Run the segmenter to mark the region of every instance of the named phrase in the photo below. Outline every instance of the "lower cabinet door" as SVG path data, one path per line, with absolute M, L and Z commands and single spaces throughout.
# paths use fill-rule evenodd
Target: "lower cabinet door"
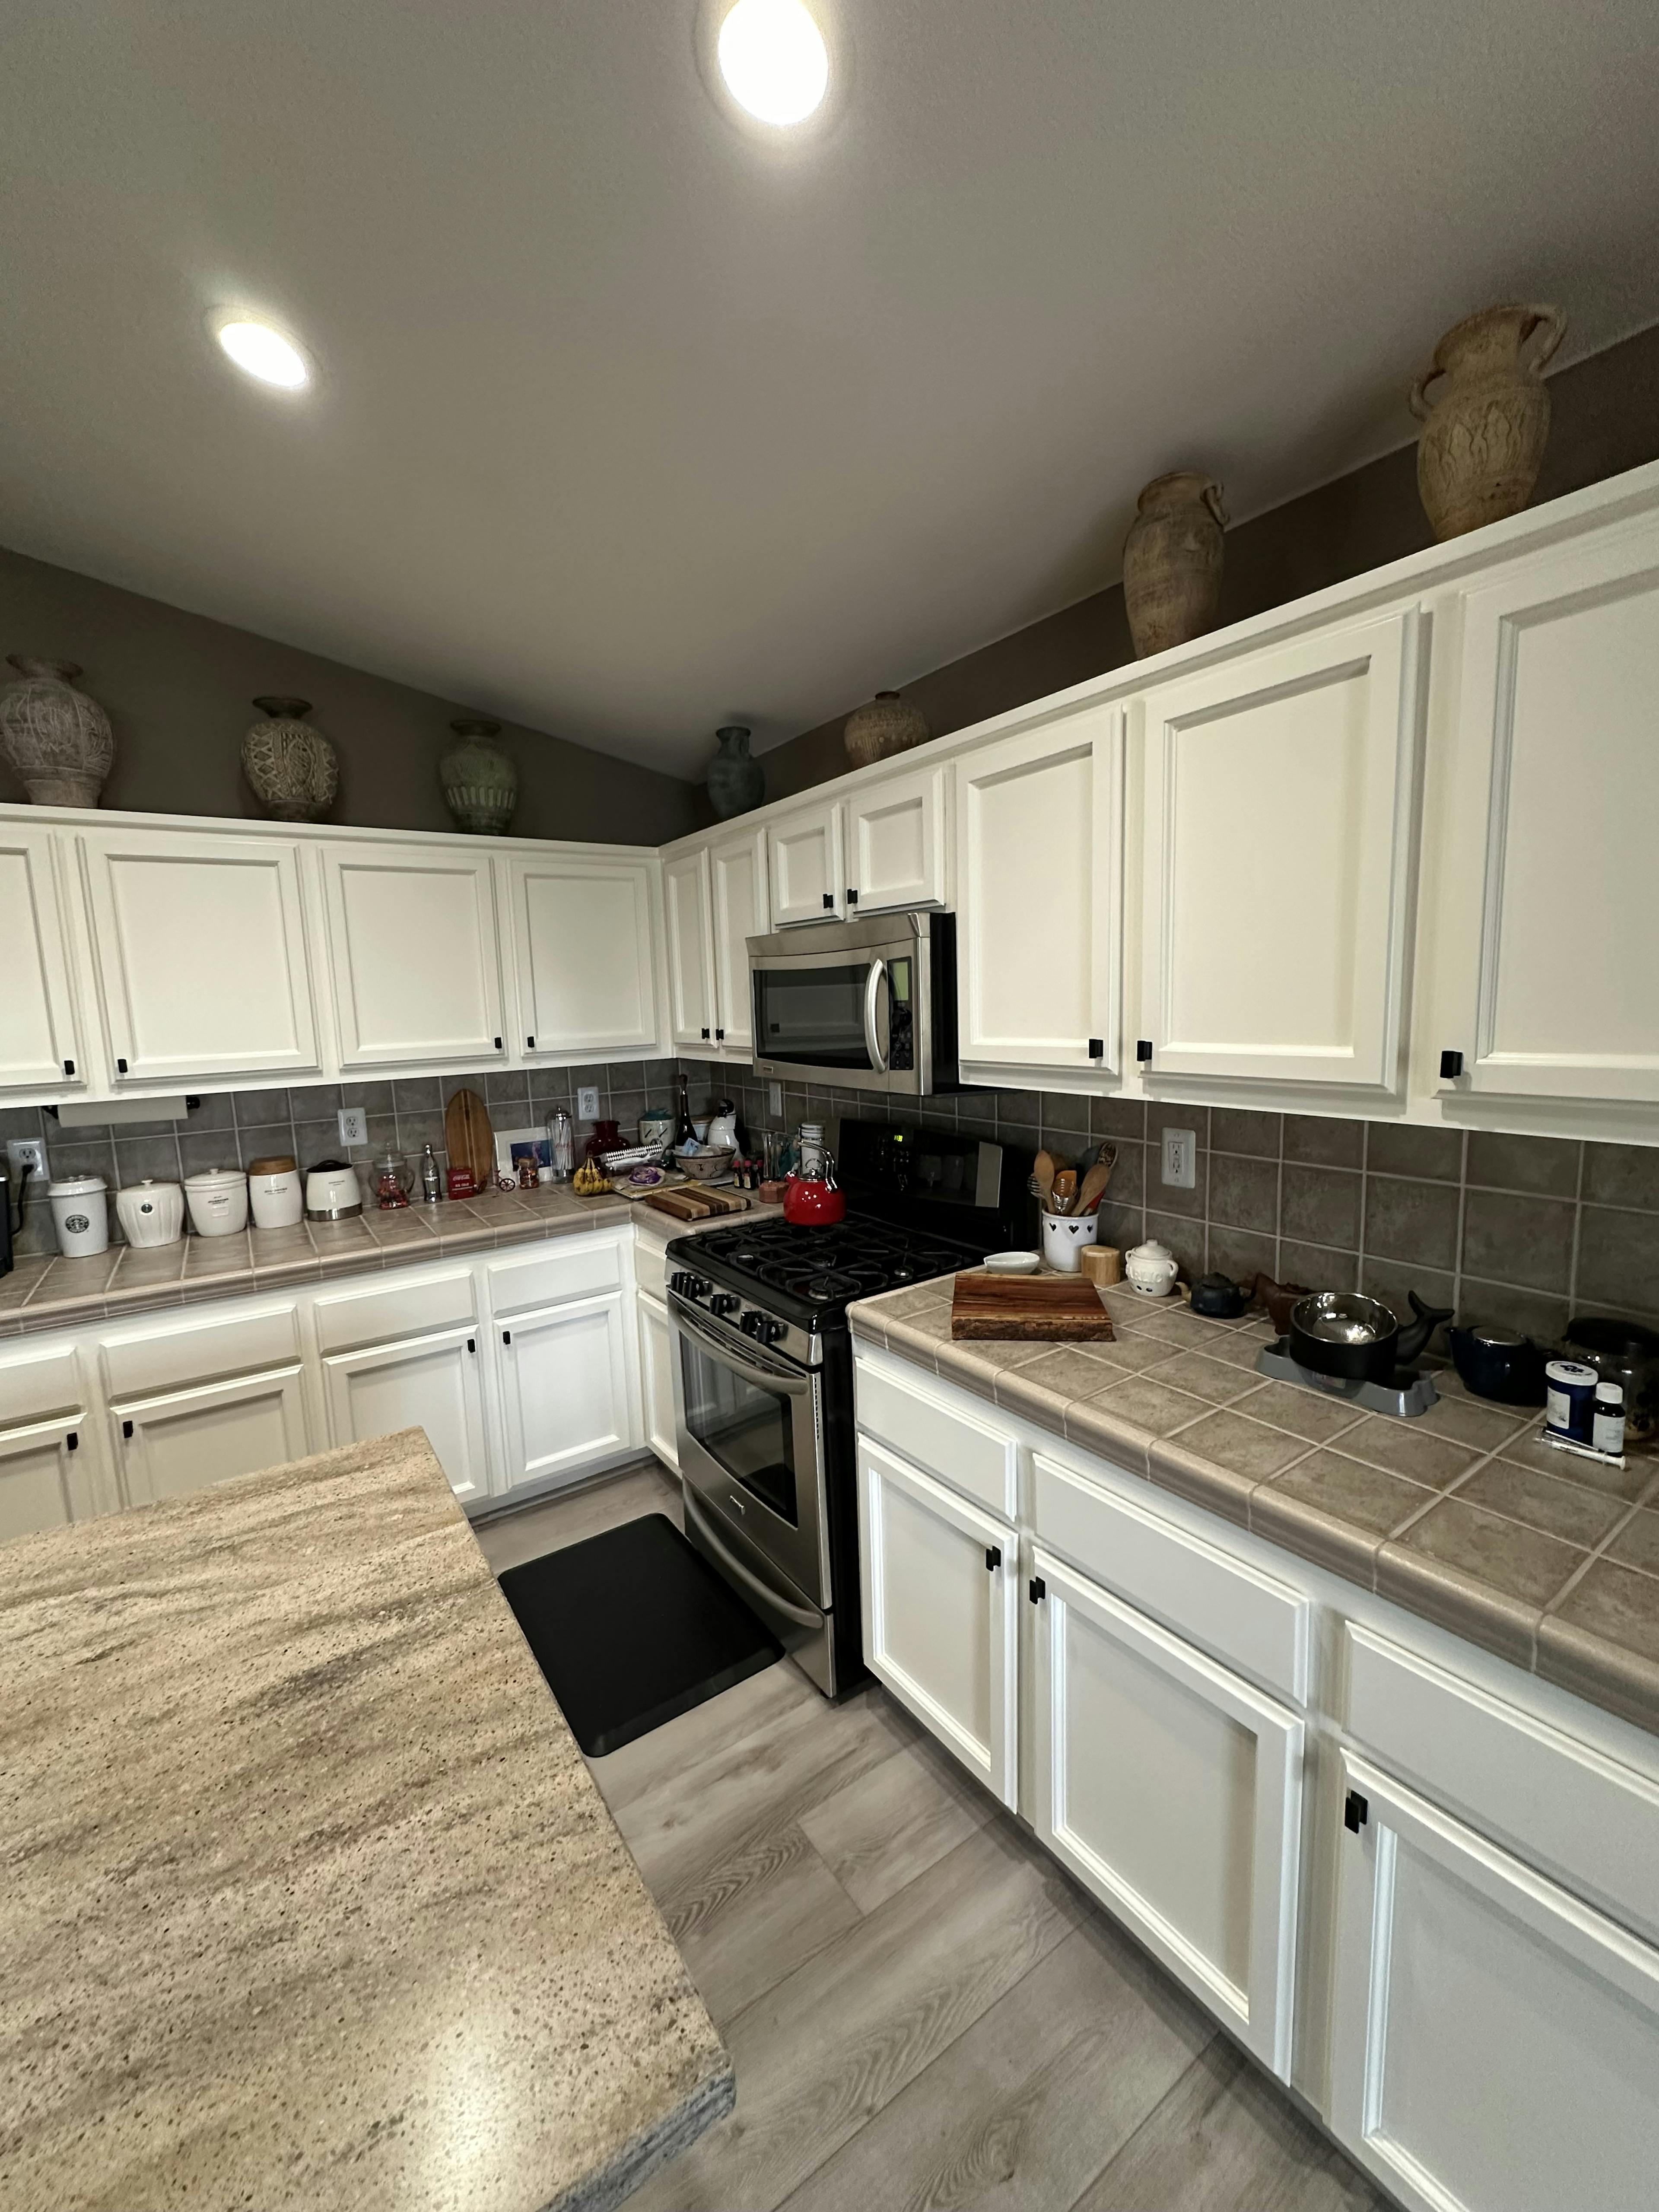
M 868 1667 L 1005 1805 L 1016 1806 L 1018 1796 L 1017 1665 L 1018 1534 L 1011 1525 L 959 1497 L 938 1481 L 861 1437 L 858 1461 L 864 1655 Z
M 312 1448 L 304 1409 L 300 1367 L 296 1365 L 118 1405 L 112 1409 L 118 1460 L 127 1503 L 136 1505 L 197 1492 L 222 1479 L 262 1471 L 306 1456 Z
M 508 1487 L 576 1476 L 617 1456 L 638 1438 L 638 1422 L 630 1407 L 623 1301 L 620 1293 L 611 1292 L 534 1311 L 497 1325 Z
M 82 1438 L 75 1423 L 61 1421 L 0 1431 L 0 1541 L 65 1525 L 76 1517 L 71 1482 L 72 1457 Z
M 1413 1793 L 1352 1757 L 1346 1760 L 1333 2033 L 1331 2125 L 1340 2140 L 1412 2212 L 1650 2212 L 1659 2187 L 1659 1954 Z
M 362 1351 L 331 1355 L 323 1361 L 325 1397 L 332 1443 L 339 1446 L 415 1427 L 423 1430 L 458 1498 L 465 1505 L 479 1502 L 489 1495 L 477 1328 L 465 1326 Z
M 1300 1718 L 1180 1638 L 1036 1548 L 1027 1593 L 1035 1612 L 1036 1829 L 1058 1857 L 1275 2073 L 1287 2076 L 1290 2062 L 1304 1729 Z
M 646 1443 L 660 1461 L 678 1475 L 678 1468 L 674 1389 L 675 1342 L 666 1308 L 661 1302 L 641 1291 L 638 1296 L 641 1389 Z

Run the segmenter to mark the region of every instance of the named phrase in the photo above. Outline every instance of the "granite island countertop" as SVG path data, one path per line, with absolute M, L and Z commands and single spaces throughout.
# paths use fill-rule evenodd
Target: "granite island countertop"
M 1099 1293 L 1114 1319 L 1115 1341 L 1084 1345 L 951 1340 L 951 1278 L 862 1301 L 848 1309 L 853 1334 L 1199 1504 L 1659 1735 L 1659 1450 L 1651 1443 L 1629 1450 L 1622 1470 L 1561 1453 L 1538 1440 L 1540 1415 L 1470 1396 L 1451 1369 L 1434 1373 L 1441 1400 L 1418 1419 L 1381 1414 L 1255 1371 L 1256 1355 L 1275 1334 L 1261 1316 L 1222 1322 L 1120 1286 Z
M 422 1435 L 416 1430 L 222 1484 L 191 1497 L 14 1541 L 0 1556 L 0 2202 L 13 2212 L 140 2212 L 305 2206 L 307 2212 L 538 2212 L 609 2207 L 732 2106 L 732 2063 Z

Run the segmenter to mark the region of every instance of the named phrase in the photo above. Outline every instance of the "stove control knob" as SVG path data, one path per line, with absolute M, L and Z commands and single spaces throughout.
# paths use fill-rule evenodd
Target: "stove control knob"
M 760 1310 L 750 1310 L 744 1314 L 739 1325 L 744 1332 L 761 1343 L 774 1343 L 787 1333 L 786 1323 Z
M 717 1316 L 725 1316 L 734 1313 L 739 1306 L 740 1301 L 737 1295 L 730 1292 L 722 1292 L 715 1295 L 709 1300 L 710 1310 Z
M 694 1273 L 682 1271 L 675 1274 L 671 1280 L 670 1288 L 678 1294 L 694 1299 L 701 1298 L 707 1296 L 712 1289 L 712 1285 L 708 1279 Z

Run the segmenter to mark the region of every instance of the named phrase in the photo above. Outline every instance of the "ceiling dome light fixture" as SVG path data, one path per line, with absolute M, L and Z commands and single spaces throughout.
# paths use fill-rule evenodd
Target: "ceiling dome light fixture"
M 270 325 L 239 317 L 216 323 L 213 332 L 224 354 L 246 374 L 267 385 L 289 392 L 302 390 L 312 381 L 312 370 L 304 355 L 292 341 Z
M 750 114 L 769 125 L 786 127 L 803 122 L 822 105 L 829 85 L 830 59 L 824 36 L 803 0 L 737 0 L 720 24 L 717 45 L 719 67 L 731 95 Z

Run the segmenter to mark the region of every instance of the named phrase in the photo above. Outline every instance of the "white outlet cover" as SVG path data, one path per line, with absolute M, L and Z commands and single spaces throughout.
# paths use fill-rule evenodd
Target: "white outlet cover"
M 367 1146 L 367 1109 L 355 1107 L 337 1110 L 337 1122 L 339 1140 L 343 1146 L 349 1147 Z
M 15 1204 L 22 1182 L 21 1170 L 26 1164 L 33 1167 L 32 1179 L 37 1195 L 48 1181 L 48 1166 L 44 1140 L 15 1139 L 6 1141 L 6 1153 L 9 1171 L 9 1184 L 12 1200 Z
M 1162 1152 L 1162 1182 L 1168 1187 L 1191 1189 L 1195 1188 L 1195 1164 L 1196 1145 L 1195 1131 L 1167 1127 L 1164 1132 Z
M 599 1094 L 597 1086 L 580 1086 L 577 1091 L 577 1117 L 582 1121 L 595 1121 L 599 1118 Z

